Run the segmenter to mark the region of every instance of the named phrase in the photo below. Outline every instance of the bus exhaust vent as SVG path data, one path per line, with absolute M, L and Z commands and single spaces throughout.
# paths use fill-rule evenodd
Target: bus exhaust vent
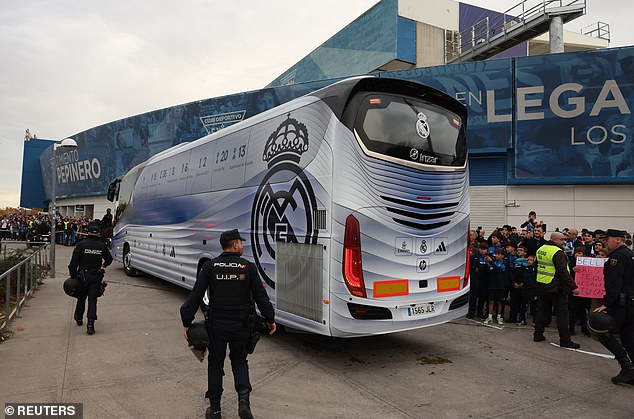
M 322 245 L 318 245 L 277 242 L 276 259 L 276 279 L 277 309 L 308 319 L 321 323 L 323 319 L 323 255 L 324 251 Z
M 326 210 L 324 209 L 315 209 L 314 211 L 313 218 L 315 221 L 315 229 L 320 230 L 325 230 L 326 228 Z

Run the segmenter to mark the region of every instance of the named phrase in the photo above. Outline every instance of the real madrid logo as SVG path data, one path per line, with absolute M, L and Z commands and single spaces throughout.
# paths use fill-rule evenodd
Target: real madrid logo
M 426 120 L 427 120 L 427 116 L 423 113 L 421 112 L 417 114 L 416 130 L 418 134 L 421 138 L 426 139 L 429 137 L 430 133 L 430 129 L 429 125 Z
M 319 232 L 314 228 L 314 212 L 317 206 L 314 192 L 309 180 L 299 165 L 302 154 L 309 149 L 308 131 L 305 125 L 290 117 L 291 113 L 269 137 L 264 148 L 263 161 L 268 162 L 268 171 L 261 182 L 254 199 L 251 218 L 251 238 L 254 260 L 260 274 L 268 285 L 275 289 L 275 282 L 266 271 L 266 267 L 273 267 L 275 263 L 276 242 L 316 244 Z

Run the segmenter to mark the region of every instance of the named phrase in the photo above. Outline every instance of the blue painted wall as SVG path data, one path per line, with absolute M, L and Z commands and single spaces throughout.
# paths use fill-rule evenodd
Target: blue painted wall
M 45 208 L 45 197 L 42 173 L 40 166 L 40 158 L 44 151 L 51 146 L 54 142 L 43 139 L 33 139 L 24 143 L 24 148 L 22 172 L 22 179 L 20 199 L 20 207 L 29 208 Z M 50 176 L 46 179 L 50 181 Z M 51 170 L 49 167 L 49 174 Z
M 413 52 L 414 56 L 412 61 L 412 52 L 406 50 L 411 44 L 411 25 L 406 22 L 397 23 L 397 0 L 383 0 L 370 9 L 277 78 L 270 83 L 267 87 L 363 74 L 373 71 L 398 57 L 415 62 L 415 48 Z M 400 50 L 397 46 L 397 38 L 402 35 L 402 45 Z M 415 44 L 415 25 L 414 27 L 414 46 Z
M 470 42 L 470 38 L 467 30 L 476 24 L 488 17 L 491 27 L 497 27 L 503 24 L 504 20 L 503 13 L 498 12 L 483 8 L 464 3 L 459 3 L 459 32 L 467 31 L 467 34 L 463 34 L 463 42 Z M 524 42 L 520 44 L 496 55 L 491 59 L 519 57 L 524 57 L 528 55 L 528 42 Z M 520 2 L 510 2 L 508 6 L 514 6 Z M 493 36 L 494 32 L 489 35 Z

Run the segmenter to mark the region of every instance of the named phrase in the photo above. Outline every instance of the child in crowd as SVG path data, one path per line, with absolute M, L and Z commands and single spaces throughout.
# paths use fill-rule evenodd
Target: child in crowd
M 488 246 L 486 242 L 483 242 L 478 245 L 478 256 L 477 260 L 479 288 L 478 299 L 477 305 L 475 311 L 481 318 L 484 318 L 488 299 L 488 286 L 491 269 L 489 262 L 491 259 L 488 254 Z
M 503 309 L 504 290 L 507 283 L 507 273 L 506 264 L 504 260 L 504 251 L 502 248 L 498 248 L 495 252 L 495 261 L 488 257 L 491 272 L 489 280 L 489 293 L 488 316 L 484 323 L 489 324 L 493 324 L 493 312 L 496 305 L 497 305 L 497 322 L 500 326 L 504 324 L 502 308 Z
M 501 242 L 502 236 L 499 232 L 495 231 L 490 237 L 491 245 L 488 249 L 488 252 L 492 259 L 496 258 L 495 257 L 495 252 L 499 249 L 501 248 Z
M 600 241 L 595 241 L 593 244 L 593 248 L 594 252 L 593 253 L 595 257 L 601 257 L 597 255 L 602 250 L 604 250 L 604 244 Z
M 536 283 L 537 271 L 535 261 L 536 259 L 534 255 L 529 255 L 527 258 L 527 266 L 525 267 L 523 281 L 523 301 L 525 309 L 521 316 L 521 324 L 526 325 L 527 319 L 529 312 L 533 319 L 533 325 L 534 323 L 537 311 L 537 281 Z M 529 251 L 526 248 L 526 253 Z
M 517 321 L 518 310 L 521 302 L 521 290 L 514 286 L 516 282 L 517 275 L 516 262 L 517 258 L 516 253 L 516 245 L 511 242 L 507 242 L 505 246 L 506 253 L 505 260 L 508 274 L 507 275 L 507 282 L 504 294 L 505 297 L 510 296 L 510 311 L 508 321 L 510 323 L 516 323 Z

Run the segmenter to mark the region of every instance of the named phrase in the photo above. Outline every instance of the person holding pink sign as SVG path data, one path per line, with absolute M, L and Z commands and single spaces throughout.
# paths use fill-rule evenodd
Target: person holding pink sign
M 614 354 L 621 367 L 619 374 L 611 379 L 614 384 L 627 383 L 634 384 L 634 365 L 632 361 L 634 357 L 634 255 L 624 244 L 625 232 L 608 228 L 606 246 L 609 252 L 608 259 L 604 266 L 604 273 L 605 293 L 604 304 L 593 311 L 588 320 L 589 327 L 596 333 L 599 340 L 608 350 Z M 617 331 L 620 335 L 620 343 L 614 335 Z

